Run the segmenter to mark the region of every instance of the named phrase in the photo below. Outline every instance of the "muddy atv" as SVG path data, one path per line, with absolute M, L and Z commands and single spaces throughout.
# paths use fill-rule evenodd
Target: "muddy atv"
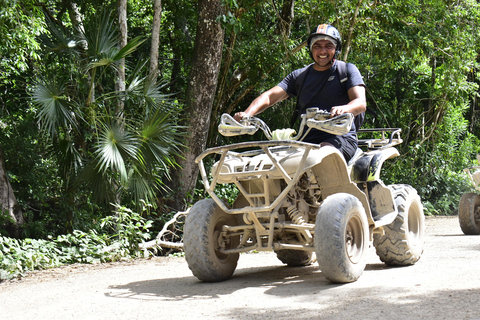
M 290 129 L 271 131 L 261 119 L 253 117 L 237 122 L 227 114 L 222 115 L 219 132 L 226 136 L 253 134 L 260 128 L 269 140 L 238 143 L 209 149 L 198 156 L 197 161 L 205 188 L 211 197 L 195 203 L 187 216 L 184 231 L 184 247 L 186 260 L 193 274 L 202 281 L 221 281 L 230 278 L 236 268 L 240 253 L 251 251 L 274 251 L 280 261 L 290 266 L 304 266 L 312 264 L 316 260 L 323 275 L 332 282 L 343 283 L 356 281 L 366 268 L 366 254 L 372 242 L 380 259 L 387 265 L 413 265 L 419 260 L 423 251 L 425 226 L 422 203 L 415 189 L 408 185 L 396 184 L 387 186 L 379 179 L 383 161 L 400 155 L 394 146 L 401 143 L 400 129 L 373 129 L 361 130 L 376 138 L 360 139 L 358 151 L 348 164 L 337 148 L 302 142 L 302 138 L 312 128 L 340 135 L 349 131 L 353 120 L 352 113 L 331 118 L 330 114 L 312 107 L 302 117 L 298 136 Z M 238 190 L 238 195 L 231 207 L 215 193 L 217 184 L 234 184 Z M 205 163 L 214 163 L 208 174 Z
M 459 218 L 460 226 L 462 230 L 465 235 L 480 235 L 480 195 L 476 193 L 466 193 L 462 195 L 459 205 L 458 214 Z M 472 182 L 476 190 L 480 192 L 480 166 L 472 166 L 474 167 L 465 168 L 464 170 L 467 174 Z M 480 163 L 480 157 L 476 156 L 479 163 Z

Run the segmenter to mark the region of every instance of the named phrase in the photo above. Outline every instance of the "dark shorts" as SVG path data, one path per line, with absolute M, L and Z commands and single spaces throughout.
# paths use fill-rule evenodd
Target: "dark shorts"
M 324 140 L 321 142 L 326 142 L 331 144 L 339 150 L 343 155 L 344 156 L 347 163 L 354 155 L 358 147 L 358 143 L 356 137 L 357 136 L 351 136 L 347 137 L 341 136 L 334 136 L 332 137 Z

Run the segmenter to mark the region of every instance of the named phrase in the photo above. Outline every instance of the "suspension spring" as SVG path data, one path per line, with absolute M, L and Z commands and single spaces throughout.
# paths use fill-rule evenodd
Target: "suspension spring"
M 297 210 L 296 206 L 293 205 L 287 208 L 287 212 L 289 216 L 292 220 L 295 223 L 300 225 L 305 223 L 305 221 L 302 215 L 298 209 Z

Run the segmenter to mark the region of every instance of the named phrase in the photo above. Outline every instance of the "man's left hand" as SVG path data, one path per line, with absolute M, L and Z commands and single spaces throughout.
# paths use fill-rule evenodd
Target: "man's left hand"
M 349 112 L 348 108 L 347 108 L 344 106 L 335 106 L 337 107 L 332 107 L 330 111 L 332 115 L 332 117 L 338 116 L 342 114 L 347 113 Z

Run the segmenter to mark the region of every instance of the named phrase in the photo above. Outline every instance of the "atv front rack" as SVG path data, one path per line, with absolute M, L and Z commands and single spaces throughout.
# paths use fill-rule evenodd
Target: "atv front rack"
M 205 188 L 209 194 L 221 208 L 225 212 L 232 214 L 271 212 L 279 205 L 295 185 L 303 171 L 302 169 L 289 174 L 283 163 L 280 163 L 275 153 L 288 150 L 293 153 L 300 150 L 304 150 L 298 163 L 298 168 L 305 168 L 309 154 L 312 149 L 319 149 L 319 145 L 305 142 L 295 141 L 280 140 L 278 141 L 264 141 L 246 142 L 211 148 L 205 151 L 196 158 Z M 228 208 L 225 204 L 214 192 L 215 188 L 218 183 L 225 183 L 234 183 L 250 205 L 240 208 Z M 260 165 L 254 166 L 246 165 L 242 168 L 236 169 L 229 172 L 224 172 L 223 166 L 227 157 L 231 157 L 240 159 L 253 157 L 264 153 L 270 160 L 273 166 L 264 166 Z M 272 201 L 269 194 L 269 182 L 273 177 L 283 179 L 285 182 L 286 186 L 278 196 Z M 240 182 L 249 179 L 253 179 L 262 181 L 263 187 L 261 193 L 257 193 L 246 190 Z M 211 181 L 205 169 L 204 158 L 213 154 L 219 154 L 221 159 L 217 161 L 213 169 Z M 249 150 L 242 152 L 235 152 L 232 150 L 247 149 L 251 149 L 256 148 L 255 150 Z

